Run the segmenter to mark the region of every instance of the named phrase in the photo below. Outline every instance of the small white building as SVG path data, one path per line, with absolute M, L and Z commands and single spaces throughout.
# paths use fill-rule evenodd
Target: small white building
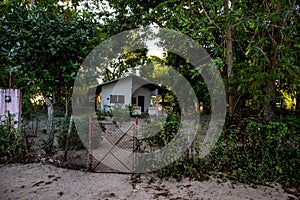
M 127 106 L 133 106 L 135 114 L 140 114 L 143 112 L 147 112 L 151 115 L 157 114 L 157 105 L 158 93 L 161 88 L 157 85 L 153 84 L 142 78 L 138 76 L 134 75 L 130 75 L 125 77 L 124 77 L 103 83 L 97 86 L 96 91 L 96 99 L 97 109 L 105 112 L 109 111 L 115 107 L 119 107 L 124 108 Z M 151 96 L 155 96 L 156 101 L 151 101 Z

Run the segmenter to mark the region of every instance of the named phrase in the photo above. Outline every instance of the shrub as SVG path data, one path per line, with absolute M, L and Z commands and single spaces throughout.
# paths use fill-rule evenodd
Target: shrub
M 249 120 L 240 126 L 224 130 L 223 134 L 216 147 L 209 156 L 210 165 L 210 169 L 215 172 L 225 172 L 230 179 L 242 182 L 248 182 L 262 184 L 269 182 L 277 181 L 282 183 L 285 185 L 294 185 L 299 184 L 299 171 L 296 167 L 300 165 L 299 140 L 299 134 L 294 127 L 299 123 L 295 121 L 292 123 L 285 121 L 272 122 L 265 124 L 251 120 Z
M 238 126 L 227 125 L 218 141 L 216 146 L 207 157 L 200 159 L 197 153 L 192 159 L 185 157 L 164 168 L 157 171 L 159 177 L 173 177 L 179 180 L 181 176 L 186 176 L 203 179 L 209 175 L 218 175 L 222 174 L 222 178 L 226 177 L 239 182 L 262 184 L 269 182 L 279 182 L 286 186 L 295 186 L 300 184 L 300 175 L 299 171 L 300 161 L 300 120 L 296 117 L 291 116 L 280 119 L 276 122 L 264 123 L 258 122 L 251 118 L 240 122 Z
M 177 133 L 180 127 L 180 118 L 177 114 L 171 113 L 170 113 L 166 119 L 165 123 L 164 123 L 159 119 L 152 120 L 147 126 L 143 128 L 142 133 L 148 146 L 153 147 L 162 147 L 169 143 L 174 137 Z
M 131 117 L 130 110 L 127 106 L 126 108 L 118 107 L 117 106 L 113 108 L 112 112 L 112 116 L 114 120 L 114 122 L 118 122 L 119 123 L 131 121 Z
M 16 122 L 9 123 L 8 121 L 2 121 L 0 124 L 0 163 L 15 162 L 22 161 L 24 153 L 25 146 L 24 145 L 23 139 L 21 135 L 21 129 L 19 128 L 14 128 L 14 126 Z
M 74 122 L 72 122 L 72 126 L 71 131 L 69 136 L 69 140 L 68 149 L 71 150 L 80 150 L 85 149 L 85 147 L 80 138 L 77 132 Z M 58 145 L 59 149 L 64 150 L 65 150 L 67 138 L 68 128 L 69 128 L 70 118 L 66 118 L 62 123 L 61 125 L 59 134 L 57 134 Z

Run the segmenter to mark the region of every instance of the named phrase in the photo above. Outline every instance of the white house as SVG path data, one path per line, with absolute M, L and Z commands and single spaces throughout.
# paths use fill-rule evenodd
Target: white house
M 123 77 L 110 81 L 101 84 L 97 86 L 96 93 L 97 105 L 97 109 L 103 111 L 109 111 L 115 107 L 120 107 L 124 108 L 127 106 L 133 106 L 136 113 L 141 115 L 141 112 L 148 112 L 150 115 L 157 114 L 157 107 L 158 105 L 157 100 L 157 96 L 159 92 L 160 88 L 158 85 L 153 84 L 142 78 L 138 76 L 134 75 L 128 75 L 130 76 Z M 156 101 L 151 101 L 151 96 L 156 96 Z

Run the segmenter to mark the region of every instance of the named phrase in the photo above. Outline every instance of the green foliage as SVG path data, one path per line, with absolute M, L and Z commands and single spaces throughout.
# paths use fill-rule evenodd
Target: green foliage
M 166 0 L 150 2 L 132 1 L 113 1 L 108 4 L 114 9 L 113 14 L 103 17 L 107 24 L 106 28 L 108 32 L 115 33 L 145 25 L 152 24 L 177 31 L 191 37 L 207 50 L 223 76 L 229 95 L 233 97 L 230 105 L 234 113 L 230 114 L 244 116 L 240 109 L 250 108 L 252 114 L 261 115 L 265 107 L 273 101 L 281 97 L 280 91 L 282 90 L 293 96 L 298 97 L 297 104 L 300 105 L 299 65 L 299 25 L 300 15 L 299 2 L 295 1 L 264 1 L 260 3 L 245 1 L 229 2 L 225 9 L 224 0 L 192 1 Z M 198 97 L 199 101 L 209 104 L 208 92 L 200 75 L 192 71 L 186 61 L 182 63 L 182 59 L 168 51 L 165 60 L 168 65 L 179 71 L 189 80 Z M 233 61 L 232 75 L 228 75 L 228 53 L 233 52 L 230 56 Z M 228 36 L 232 36 L 232 50 L 228 49 Z
M 206 158 L 199 159 L 197 153 L 193 159 L 185 157 L 162 169 L 157 172 L 160 177 L 172 177 L 179 179 L 183 176 L 187 176 L 203 180 L 210 175 L 214 175 L 222 179 L 226 177 L 236 181 L 248 183 L 264 184 L 267 182 L 279 182 L 286 186 L 292 186 L 299 185 L 300 175 L 299 171 L 300 157 L 300 141 L 299 132 L 300 122 L 295 116 L 290 116 L 277 122 L 271 122 L 267 124 L 263 124 L 252 119 L 246 120 L 237 127 L 233 126 L 226 128 L 216 146 Z
M 228 135 L 228 141 L 225 141 L 225 153 L 221 159 L 222 164 L 214 169 L 222 171 L 224 170 L 230 172 L 230 177 L 243 182 L 252 181 L 250 182 L 262 183 L 279 179 L 282 172 L 281 163 L 286 161 L 281 157 L 282 153 L 282 146 L 288 129 L 284 123 L 276 122 L 271 122 L 270 124 L 264 125 L 263 124 L 251 121 L 247 122 L 245 130 L 241 130 L 240 132 L 229 130 Z
M 130 108 L 126 107 L 126 108 L 119 107 L 117 106 L 112 109 L 112 114 L 111 112 L 113 119 L 113 121 L 116 122 L 120 123 L 125 122 L 131 121 L 131 119 Z
M 53 146 L 52 142 L 47 139 L 45 140 L 44 138 L 42 141 L 41 148 L 45 151 L 46 155 L 52 155 L 56 153 L 56 150 Z
M 94 22 L 88 12 L 80 13 L 58 5 L 52 2 L 48 4 L 38 3 L 32 9 L 28 9 L 26 4 L 15 0 L 8 4 L 0 3 L 0 31 L 1 35 L 0 44 L 1 48 L 0 65 L 2 69 L 7 69 L 11 67 L 13 70 L 13 85 L 22 89 L 27 93 L 34 94 L 38 92 L 45 96 L 54 96 L 55 100 L 60 100 L 59 96 L 65 93 L 70 93 L 70 89 L 73 84 L 78 69 L 80 64 L 88 53 L 97 43 L 98 32 L 99 24 Z
M 24 154 L 24 152 L 25 148 L 23 139 L 21 133 L 20 128 L 14 128 L 15 121 L 10 123 L 6 120 L 0 122 L 0 153 L 1 157 L 0 158 L 0 163 L 15 162 L 22 161 Z
M 73 7 L 74 10 L 67 6 L 62 6 L 58 4 L 56 0 L 50 1 L 35 1 L 35 5 L 29 9 L 28 4 L 23 1 L 14 0 L 9 2 L 0 2 L 0 71 L 3 72 L 9 69 L 13 69 L 13 87 L 22 89 L 24 93 L 23 100 L 26 105 L 23 110 L 26 113 L 31 112 L 32 107 L 28 106 L 30 99 L 37 94 L 42 95 L 46 101 L 46 105 L 50 108 L 69 104 L 69 97 L 66 101 L 65 96 L 70 96 L 76 75 L 80 65 L 91 49 L 95 47 L 100 40 L 100 24 L 95 21 L 95 16 L 88 11 L 81 12 Z M 48 126 L 49 140 L 53 142 L 53 125 L 52 121 L 53 117 L 52 113 L 49 108 Z M 4 80 L 6 74 L 1 74 L 0 87 L 5 87 Z M 44 142 L 45 149 L 51 148 L 52 143 Z
M 40 93 L 51 98 L 55 102 L 61 101 L 63 94 L 70 93 L 73 82 L 80 64 L 88 53 L 98 42 L 106 37 L 137 27 L 153 24 L 178 31 L 191 37 L 206 49 L 223 76 L 229 95 L 233 97 L 235 115 L 240 118 L 227 120 L 225 129 L 214 150 L 205 159 L 199 159 L 197 153 L 194 158 L 185 157 L 158 171 L 159 176 L 164 177 L 172 176 L 179 180 L 183 175 L 202 179 L 208 175 L 224 173 L 234 180 L 245 182 L 263 183 L 267 181 L 278 181 L 286 185 L 299 184 L 300 177 L 298 168 L 300 164 L 299 132 L 300 128 L 299 116 L 285 116 L 276 122 L 268 122 L 258 121 L 269 104 L 281 98 L 283 92 L 297 99 L 296 108 L 300 109 L 300 72 L 299 64 L 300 40 L 299 36 L 300 24 L 299 1 L 263 1 L 259 3 L 252 1 L 230 1 L 231 5 L 225 9 L 224 0 L 192 1 L 167 0 L 141 1 L 112 0 L 107 2 L 113 10 L 94 15 L 86 9 L 81 14 L 74 9 L 58 6 L 56 1 L 36 1 L 34 9 L 29 9 L 24 1 L 13 0 L 0 2 L 0 87 L 7 87 L 7 69 L 13 67 L 14 85 L 25 91 L 24 116 L 31 117 L 31 111 L 37 112 L 40 107 L 30 107 L 29 99 L 34 94 Z M 168 51 L 163 59 L 156 59 L 155 65 L 163 64 L 174 68 L 190 81 L 199 101 L 204 103 L 204 107 L 210 107 L 209 93 L 201 75 L 185 60 Z M 179 116 L 170 114 L 165 123 L 155 119 L 143 130 L 145 135 L 152 135 L 144 141 L 154 148 L 165 146 L 174 136 L 179 128 Z M 109 80 L 118 77 L 136 65 L 142 65 L 149 61 L 146 56 L 147 50 L 143 49 L 132 52 L 126 52 L 108 66 L 114 70 L 105 72 L 104 79 Z M 10 141 L 19 141 L 16 130 L 12 131 L 9 125 L 1 125 L 1 146 L 5 159 L 9 159 L 15 152 L 19 152 L 19 145 Z M 130 111 L 116 108 L 112 116 L 119 122 L 130 120 Z M 233 63 L 232 76 L 228 76 L 228 35 L 232 36 L 233 43 L 232 54 Z M 67 121 L 60 136 L 60 145 L 64 147 Z M 82 133 L 89 128 L 85 120 L 81 127 Z M 101 18 L 104 23 L 103 27 L 95 21 L 95 17 Z M 155 66 L 149 69 L 149 77 L 153 72 Z M 277 120 L 283 112 L 277 112 Z M 48 142 L 43 146 L 48 150 Z M 246 118 L 253 115 L 255 118 Z
M 169 165 L 157 171 L 157 173 L 158 177 L 167 179 L 170 177 L 174 178 L 178 181 L 185 177 L 189 177 L 200 181 L 208 180 L 211 171 L 210 170 L 204 161 L 205 160 L 192 159 L 186 156 L 184 156 L 184 157 L 179 160 L 181 161 L 176 161 Z
M 70 134 L 68 140 L 68 150 L 80 150 L 85 149 L 85 147 L 80 138 L 77 132 L 74 122 L 72 122 L 72 126 Z M 62 123 L 60 126 L 60 130 L 58 134 L 57 133 L 58 148 L 62 150 L 65 150 L 66 146 L 67 136 L 70 120 L 70 118 L 66 118 Z
M 111 116 L 111 113 L 109 111 L 103 112 L 105 111 L 101 112 L 102 111 L 96 111 L 97 119 L 100 120 L 104 120 L 106 116 Z
M 181 120 L 179 115 L 172 112 L 168 116 L 165 121 L 166 122 L 162 122 L 161 119 L 155 119 L 150 122 L 147 126 L 142 129 L 142 135 L 144 135 L 144 142 L 146 142 L 147 146 L 149 146 L 152 148 L 157 148 L 162 147 L 168 144 L 174 137 L 177 133 L 180 127 L 180 120 Z
M 66 114 L 62 111 L 58 110 L 54 110 L 53 114 L 55 118 L 56 117 L 64 117 L 65 115 Z

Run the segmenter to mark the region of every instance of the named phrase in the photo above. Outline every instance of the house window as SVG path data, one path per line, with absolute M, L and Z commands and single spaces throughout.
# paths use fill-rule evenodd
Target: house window
M 110 95 L 110 103 L 125 103 L 125 96 L 123 95 Z

